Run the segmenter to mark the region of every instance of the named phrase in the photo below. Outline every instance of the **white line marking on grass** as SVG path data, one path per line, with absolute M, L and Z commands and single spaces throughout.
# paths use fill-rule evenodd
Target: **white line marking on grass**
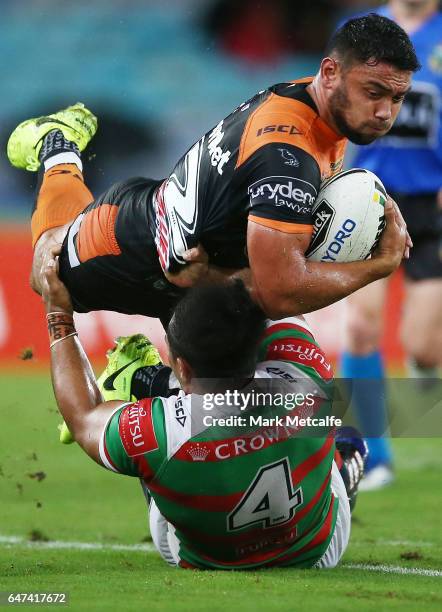
M 100 550 L 104 551 L 109 550 L 139 552 L 155 552 L 156 550 L 153 544 L 147 543 L 130 545 L 118 544 L 110 544 L 95 542 L 55 541 L 31 541 L 19 536 L 0 536 L 0 544 L 8 547 L 17 546 L 21 546 L 38 549 L 60 549 L 83 550 Z M 417 575 L 431 577 L 442 577 L 442 571 L 438 570 L 385 565 L 355 564 L 343 564 L 341 567 L 348 569 L 407 575 Z
M 51 540 L 47 541 L 31 541 L 23 537 L 15 536 L 0 536 L 0 545 L 12 546 L 17 545 L 33 548 L 56 549 L 92 550 L 112 550 L 121 551 L 144 552 L 153 552 L 156 550 L 153 544 L 147 543 L 130 545 L 118 544 L 110 544 L 95 542 L 75 542 Z
M 342 567 L 346 569 L 352 569 L 385 573 L 389 573 L 407 575 L 417 575 L 431 577 L 442 577 L 442 570 L 437 570 L 418 568 L 412 568 L 397 566 L 381 565 L 359 564 L 344 564 Z
M 366 546 L 372 544 L 378 545 L 393 546 L 398 546 L 421 547 L 430 547 L 435 545 L 435 542 L 423 541 L 399 540 L 389 540 L 380 539 L 373 541 L 359 541 L 351 542 L 351 546 Z

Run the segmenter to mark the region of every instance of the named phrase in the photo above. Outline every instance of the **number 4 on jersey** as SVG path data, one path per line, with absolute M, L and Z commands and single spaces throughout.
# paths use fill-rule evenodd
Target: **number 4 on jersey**
M 284 524 L 294 516 L 295 510 L 304 501 L 301 487 L 294 491 L 289 465 L 287 457 L 276 462 L 260 468 L 251 484 L 233 511 L 229 514 L 227 519 L 229 532 L 262 522 L 264 529 Z

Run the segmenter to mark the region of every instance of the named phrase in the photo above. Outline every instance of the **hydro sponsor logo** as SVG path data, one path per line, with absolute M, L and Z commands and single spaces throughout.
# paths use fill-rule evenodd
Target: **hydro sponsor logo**
M 271 203 L 278 207 L 285 206 L 297 213 L 310 213 L 316 198 L 317 192 L 314 186 L 306 181 L 290 177 L 280 176 L 274 176 L 262 179 L 249 186 L 248 191 L 251 207 L 257 204 L 266 204 Z
M 320 260 L 326 262 L 329 261 L 336 261 L 336 257 L 341 250 L 345 243 L 351 236 L 357 224 L 354 220 L 347 218 L 342 224 L 341 229 L 339 229 L 328 246 L 326 252 Z

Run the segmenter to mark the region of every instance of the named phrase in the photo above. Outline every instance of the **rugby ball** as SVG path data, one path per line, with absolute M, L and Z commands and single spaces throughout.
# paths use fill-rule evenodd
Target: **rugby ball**
M 306 254 L 307 259 L 320 262 L 350 262 L 367 259 L 375 248 L 378 242 L 385 225 L 385 217 L 384 210 L 387 194 L 381 180 L 373 173 L 364 169 L 354 168 L 337 174 L 323 184 L 313 207 L 313 222 L 314 226 L 311 242 Z

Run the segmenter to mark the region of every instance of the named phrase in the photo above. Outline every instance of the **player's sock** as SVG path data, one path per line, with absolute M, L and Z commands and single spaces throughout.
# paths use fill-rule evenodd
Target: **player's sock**
M 83 170 L 79 148 L 77 144 L 67 139 L 63 134 L 61 130 L 53 130 L 45 136 L 39 155 L 39 160 L 42 162 L 45 172 L 56 165 L 63 164 L 75 164 L 81 172 Z
M 335 433 L 335 441 L 336 445 L 335 460 L 345 485 L 349 501 L 351 512 L 355 508 L 359 484 L 364 473 L 368 452 L 367 444 L 355 428 L 349 426 L 338 428 Z
M 155 366 L 145 366 L 138 369 L 132 377 L 131 386 L 131 393 L 136 399 L 140 399 L 148 397 L 168 397 L 179 392 L 179 385 L 170 367 L 160 364 Z
M 41 235 L 49 229 L 62 226 L 73 221 L 93 200 L 93 195 L 85 185 L 83 181 L 83 176 L 76 164 L 71 162 L 53 166 L 43 174 L 40 187 L 31 220 L 32 244 L 33 248 Z
M 377 351 L 365 356 L 359 356 L 346 352 L 342 355 L 341 366 L 342 378 L 351 379 L 352 397 L 351 396 L 352 405 L 360 429 L 366 437 L 369 452 L 365 468 L 367 472 L 376 466 L 382 464 L 390 465 L 392 461 L 392 454 L 389 440 L 385 437 L 381 437 L 388 428 L 384 387 L 384 368 L 380 352 Z

